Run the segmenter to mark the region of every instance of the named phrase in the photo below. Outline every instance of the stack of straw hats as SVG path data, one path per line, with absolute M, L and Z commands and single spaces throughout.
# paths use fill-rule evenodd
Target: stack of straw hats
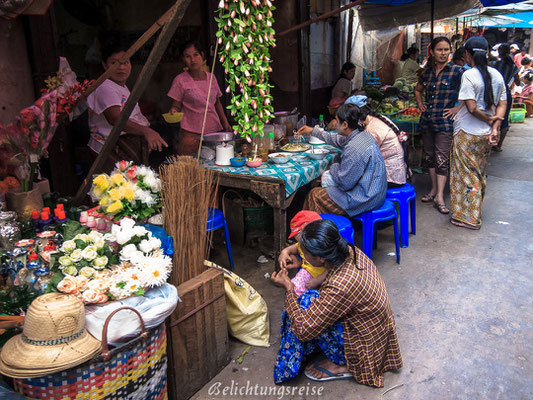
M 90 359 L 100 351 L 102 343 L 90 335 L 85 328 L 85 311 L 83 303 L 76 296 L 57 293 L 50 293 L 41 296 L 34 300 L 28 309 L 22 333 L 10 339 L 4 346 L 0 354 L 0 373 L 13 378 L 26 378 L 43 376 L 68 369 L 78 365 Z

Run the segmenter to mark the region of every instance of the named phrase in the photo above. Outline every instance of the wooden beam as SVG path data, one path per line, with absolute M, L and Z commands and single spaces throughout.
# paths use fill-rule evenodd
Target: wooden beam
M 148 58 L 121 113 L 104 145 L 79 189 L 74 200 L 75 204 L 80 204 L 84 199 L 91 185 L 92 180 L 92 176 L 104 162 L 114 147 L 130 115 L 148 84 L 166 49 L 170 40 L 174 34 L 191 0 L 177 0 L 175 4 L 171 9 L 168 21 L 164 26 Z M 130 56 L 136 51 L 130 49 L 132 52 Z
M 306 25 L 300 30 L 299 41 L 299 62 L 300 68 L 298 69 L 299 97 L 299 108 L 301 113 L 309 118 L 311 117 L 311 87 L 310 54 L 309 40 L 310 32 L 308 25 Z M 304 21 L 309 18 L 308 0 L 298 0 L 298 12 L 300 21 Z
M 323 14 L 318 17 L 308 20 L 293 27 L 281 32 L 276 35 L 276 37 L 280 37 L 297 30 L 312 24 L 321 20 L 326 19 L 339 13 L 345 10 L 352 8 L 365 2 L 367 0 L 357 0 L 337 9 L 328 12 Z

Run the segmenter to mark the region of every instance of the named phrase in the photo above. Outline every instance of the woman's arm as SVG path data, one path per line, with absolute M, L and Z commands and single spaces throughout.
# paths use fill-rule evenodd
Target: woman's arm
M 298 249 L 297 244 L 293 244 L 293 245 L 287 247 L 282 250 L 278 258 L 279 263 L 281 268 L 290 268 L 290 266 L 293 262 L 292 257 L 298 255 Z
M 232 132 L 233 130 L 230 124 L 229 123 L 225 113 L 219 97 L 217 97 L 215 104 L 215 108 L 219 118 L 222 124 L 224 131 L 228 132 Z
M 476 101 L 472 99 L 467 99 L 469 100 L 465 100 L 466 107 L 471 114 L 478 119 L 492 126 L 497 121 L 501 122 L 505 113 L 505 108 L 503 113 L 500 117 L 497 112 L 495 115 L 491 116 L 487 114 L 483 111 L 478 108 Z M 501 101 L 497 104 L 499 109 L 501 103 L 507 103 Z
M 170 114 L 178 113 L 181 112 L 182 104 L 182 102 L 181 101 L 173 100 L 172 103 L 172 105 L 169 111 Z
M 149 150 L 156 150 L 161 151 L 163 147 L 168 147 L 168 144 L 163 140 L 159 134 L 148 126 L 144 126 L 134 122 L 129 119 L 124 126 L 123 131 L 127 133 L 136 135 L 143 136 L 148 143 Z M 108 123 L 114 126 L 118 119 L 121 113 L 120 106 L 113 106 L 106 109 L 103 113 Z
M 415 88 L 415 96 L 419 109 L 423 112 L 425 112 L 427 108 L 423 100 L 422 95 L 422 91 L 424 90 L 424 86 L 418 82 Z
M 498 145 L 499 139 L 499 132 L 501 124 L 504 118 L 507 106 L 507 101 L 500 100 L 497 106 L 496 111 L 495 117 L 499 119 L 495 119 L 492 125 L 492 129 L 489 138 L 489 144 L 494 145 L 492 146 Z

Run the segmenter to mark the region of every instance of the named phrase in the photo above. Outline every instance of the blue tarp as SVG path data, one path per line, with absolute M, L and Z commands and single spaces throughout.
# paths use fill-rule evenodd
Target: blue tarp
M 522 12 L 524 13 L 509 14 L 505 14 L 506 17 L 509 17 L 516 18 L 523 21 L 524 22 L 520 22 L 513 24 L 498 25 L 498 27 L 517 28 L 533 28 L 533 12 Z
M 490 7 L 499 6 L 523 2 L 524 0 L 480 0 L 484 7 Z M 410 3 L 417 0 L 367 0 L 366 3 L 379 4 L 394 6 L 397 6 L 405 4 Z M 438 1 L 443 1 L 441 0 L 435 0 Z

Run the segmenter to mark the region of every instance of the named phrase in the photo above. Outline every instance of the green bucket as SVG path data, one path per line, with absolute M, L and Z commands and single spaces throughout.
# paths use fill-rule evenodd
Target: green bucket
M 243 207 L 244 217 L 244 224 L 245 232 L 257 231 L 261 231 L 265 232 L 269 234 L 273 234 L 274 229 L 273 222 L 273 208 L 269 206 L 264 206 L 260 207 Z

